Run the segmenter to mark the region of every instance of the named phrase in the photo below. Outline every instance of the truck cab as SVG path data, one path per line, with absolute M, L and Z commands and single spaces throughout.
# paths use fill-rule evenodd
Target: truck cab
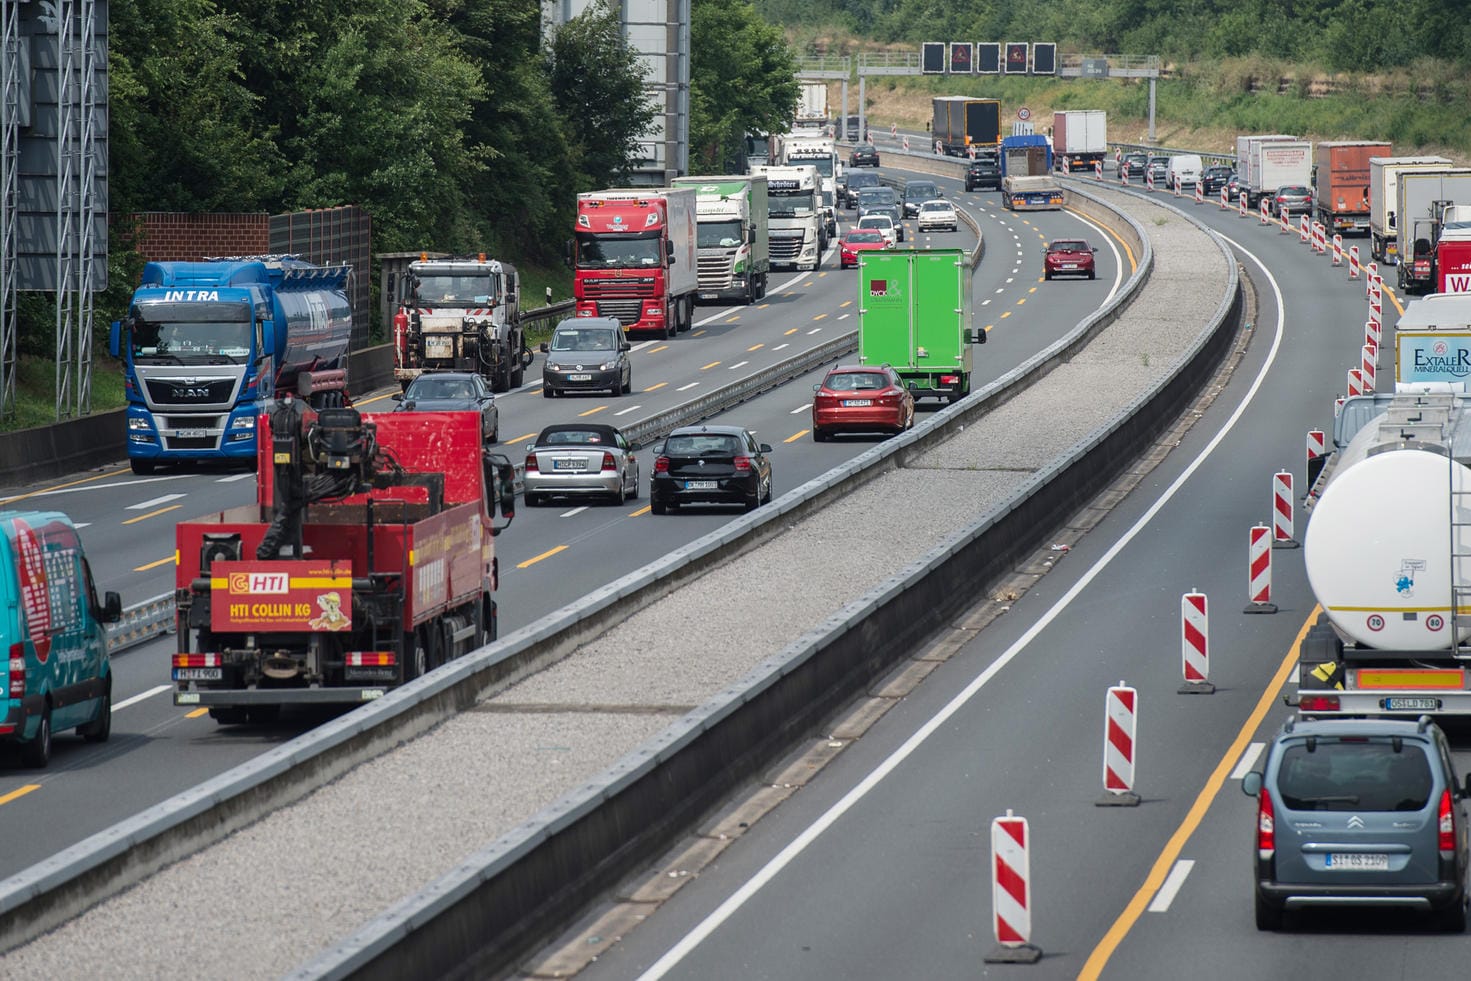
M 494 392 L 505 392 L 522 384 L 525 368 L 531 361 L 521 322 L 519 277 L 514 266 L 481 254 L 431 259 L 426 256 L 410 263 L 394 327 L 395 378 L 404 390 L 421 373 L 436 371 L 470 371 L 484 376 Z
M 768 181 L 770 228 L 770 259 L 773 267 L 793 268 L 804 271 L 815 269 L 821 261 L 825 235 L 819 204 L 820 185 L 817 169 L 811 166 L 778 166 L 758 168 Z

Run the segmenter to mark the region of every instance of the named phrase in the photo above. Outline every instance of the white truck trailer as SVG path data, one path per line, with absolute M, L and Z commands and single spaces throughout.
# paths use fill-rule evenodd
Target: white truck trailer
M 1437 156 L 1401 157 L 1370 157 L 1370 239 L 1371 253 L 1376 262 L 1394 261 L 1398 255 L 1398 242 L 1396 213 L 1399 178 L 1401 174 L 1415 171 L 1444 169 L 1453 165 L 1449 159 Z
M 1278 134 L 1261 136 L 1238 137 L 1236 168 L 1248 197 L 1248 208 L 1256 209 L 1263 197 L 1276 194 L 1279 188 L 1292 185 L 1309 186 L 1312 182 L 1313 153 L 1311 143 L 1292 136 Z
M 674 186 L 693 186 L 697 193 L 698 264 L 698 301 L 739 300 L 749 305 L 765 296 L 770 265 L 768 183 L 765 174 L 701 177 L 681 177 L 673 180 Z

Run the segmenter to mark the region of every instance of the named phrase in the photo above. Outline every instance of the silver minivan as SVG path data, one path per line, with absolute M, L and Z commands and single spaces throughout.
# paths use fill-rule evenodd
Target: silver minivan
M 1464 932 L 1467 918 L 1468 829 L 1464 805 L 1471 787 L 1457 779 L 1445 735 L 1426 715 L 1415 721 L 1384 718 L 1289 721 L 1270 743 L 1262 769 L 1245 775 L 1243 791 L 1257 798 L 1255 841 L 1255 914 L 1258 930 L 1281 930 L 1287 914 L 1318 908 L 1373 907 L 1396 908 L 1424 914 L 1450 932 Z
M 557 325 L 549 342 L 542 342 L 539 349 L 547 355 L 543 369 L 542 393 L 547 399 L 570 392 L 605 390 L 618 397 L 631 391 L 631 364 L 628 353 L 631 347 L 618 320 L 604 317 L 591 318 L 579 317 L 564 320 Z

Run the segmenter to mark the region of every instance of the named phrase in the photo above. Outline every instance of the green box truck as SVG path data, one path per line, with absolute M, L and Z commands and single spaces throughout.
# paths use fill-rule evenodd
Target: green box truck
M 923 250 L 861 253 L 859 264 L 859 361 L 866 365 L 889 364 L 906 383 L 916 399 L 931 397 L 957 401 L 969 393 L 972 373 L 972 344 L 985 342 L 986 334 L 971 327 L 971 271 L 965 251 L 958 249 Z

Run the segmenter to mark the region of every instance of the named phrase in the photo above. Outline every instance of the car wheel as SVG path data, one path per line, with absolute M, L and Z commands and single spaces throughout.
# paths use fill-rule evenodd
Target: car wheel
M 1044 271 L 1044 281 L 1050 281 L 1052 278 L 1052 273 L 1049 271 Z
M 754 494 L 743 503 L 743 508 L 748 513 L 757 509 L 762 502 L 761 493 L 759 489 Z
M 1441 912 L 1437 924 L 1444 931 L 1455 934 L 1461 934 L 1466 931 L 1467 923 L 1467 897 L 1463 895 L 1454 903 Z
M 820 428 L 814 427 L 812 431 L 813 442 L 824 442 L 828 441 L 830 437 L 828 433 Z
M 1259 893 L 1255 895 L 1255 918 L 1256 926 L 1259 931 L 1275 932 L 1283 929 L 1283 910 L 1270 904 Z
M 94 721 L 78 727 L 78 732 L 87 742 L 98 743 L 106 742 L 110 736 L 112 713 L 111 688 L 110 681 L 100 701 L 99 714 Z
M 657 497 L 651 496 L 650 503 L 650 510 L 653 515 L 663 515 L 667 513 L 667 509 L 665 503 Z
M 639 474 L 635 473 L 632 487 L 627 494 L 627 500 L 637 500 L 640 495 L 640 485 L 638 475 Z
M 51 710 L 48 703 L 43 709 L 36 737 L 22 746 L 22 761 L 25 766 L 34 769 L 42 769 L 48 765 L 51 757 L 52 745 Z
M 542 501 L 542 496 L 538 493 L 528 492 L 523 495 L 524 502 L 527 507 L 537 507 L 541 505 Z
M 550 387 L 544 384 L 542 390 L 543 397 L 548 399 L 553 398 L 555 394 L 554 390 Z
M 1093 280 L 1096 278 L 1096 274 L 1095 270 L 1089 270 L 1087 276 L 1088 280 Z

